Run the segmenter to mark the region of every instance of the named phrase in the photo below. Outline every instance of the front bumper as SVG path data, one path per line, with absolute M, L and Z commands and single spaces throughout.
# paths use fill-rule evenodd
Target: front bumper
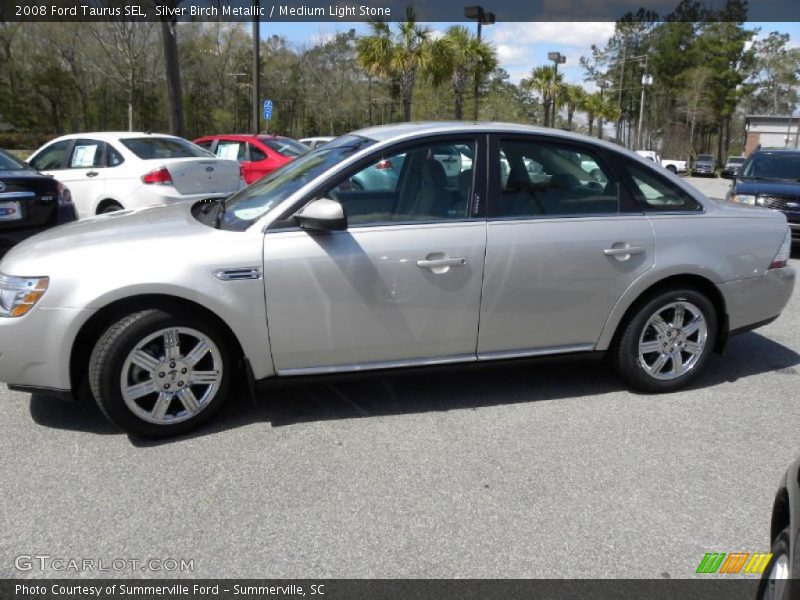
M 794 289 L 796 274 L 795 269 L 790 266 L 778 269 L 770 269 L 762 276 L 723 283 L 719 286 L 724 298 L 728 314 L 730 331 L 744 330 L 758 324 L 767 322 L 781 314 L 788 302 Z
M 70 360 L 73 344 L 79 330 L 95 311 L 83 309 L 57 308 L 44 308 L 36 305 L 27 315 L 17 318 L 0 318 L 0 381 L 8 384 L 10 388 L 47 388 L 52 390 L 49 395 L 54 395 L 71 389 L 70 372 Z

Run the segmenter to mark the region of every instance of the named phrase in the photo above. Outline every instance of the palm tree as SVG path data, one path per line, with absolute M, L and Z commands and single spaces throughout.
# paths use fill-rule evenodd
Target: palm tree
M 431 27 L 417 25 L 415 11 L 409 6 L 406 11 L 406 20 L 397 24 L 397 31 L 393 33 L 389 25 L 385 22 L 375 21 L 371 23 L 372 33 L 367 36 L 360 37 L 357 43 L 358 61 L 369 75 L 386 79 L 397 85 L 402 99 L 404 121 L 411 121 L 412 96 L 418 76 L 426 77 L 436 86 L 440 85 L 452 71 L 448 44 L 442 40 L 433 40 Z
M 546 66 L 541 66 L 533 69 L 529 78 L 525 78 L 521 80 L 520 85 L 523 90 L 532 90 L 536 92 L 541 96 L 544 113 L 544 127 L 550 126 L 550 121 L 549 117 L 553 103 L 556 99 L 558 95 L 558 91 L 563 82 L 563 74 L 559 73 L 557 75 L 554 67 Z
M 602 140 L 603 128 L 603 121 L 604 119 L 610 122 L 618 121 L 621 115 L 621 110 L 618 104 L 610 97 L 607 96 L 602 99 L 601 110 L 599 114 L 600 118 L 598 126 L 598 138 Z
M 451 77 L 455 100 L 454 113 L 455 119 L 459 120 L 463 119 L 463 103 L 464 95 L 470 83 L 477 77 L 479 81 L 485 81 L 486 77 L 496 68 L 498 63 L 495 49 L 490 45 L 477 39 L 465 26 L 455 25 L 448 28 L 443 39 L 450 54 L 449 59 L 452 72 Z
M 572 131 L 572 124 L 575 111 L 581 107 L 586 93 L 582 86 L 575 84 L 566 84 L 560 90 L 560 103 L 566 106 L 567 110 L 567 128 Z
M 601 114 L 604 107 L 604 103 L 603 99 L 599 93 L 596 92 L 591 94 L 586 94 L 580 106 L 580 110 L 586 113 L 588 124 L 588 133 L 590 137 L 593 133 L 593 128 L 596 117 L 597 119 Z

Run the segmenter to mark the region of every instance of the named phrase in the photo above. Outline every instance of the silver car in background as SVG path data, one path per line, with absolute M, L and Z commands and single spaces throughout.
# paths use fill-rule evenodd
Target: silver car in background
M 784 214 L 717 204 L 651 162 L 608 143 L 561 131 L 506 124 L 428 123 L 376 127 L 342 136 L 286 165 L 228 199 L 114 213 L 57 228 L 20 244 L 0 262 L 0 378 L 13 389 L 68 397 L 92 395 L 111 422 L 135 435 L 162 436 L 182 433 L 212 416 L 239 381 L 251 387 L 270 378 L 603 352 L 633 389 L 663 393 L 681 388 L 698 375 L 712 351 L 723 349 L 730 335 L 773 321 L 787 305 L 796 275 L 789 264 L 790 235 Z M 356 189 L 350 182 L 382 161 L 403 163 L 392 186 L 378 190 Z M 456 147 L 463 156 L 456 174 L 442 147 Z M 590 163 L 602 172 L 592 175 L 581 166 Z

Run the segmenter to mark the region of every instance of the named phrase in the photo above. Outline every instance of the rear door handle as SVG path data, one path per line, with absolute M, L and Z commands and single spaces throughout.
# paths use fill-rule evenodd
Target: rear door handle
M 423 268 L 452 267 L 467 265 L 467 259 L 464 257 L 453 257 L 455 258 L 431 259 L 423 259 L 416 262 L 417 266 Z
M 645 252 L 645 248 L 641 246 L 631 246 L 627 244 L 612 247 L 603 250 L 604 255 L 614 257 L 620 260 L 626 260 L 631 257 L 629 256 L 642 254 Z
M 87 178 L 88 177 L 95 177 L 100 174 L 96 171 L 90 171 L 86 173 Z
M 436 274 L 443 274 L 449 271 L 451 267 L 458 267 L 466 265 L 468 261 L 466 257 L 448 257 L 446 255 L 440 258 L 429 258 L 418 260 L 416 261 L 416 265 L 421 268 L 427 269 Z

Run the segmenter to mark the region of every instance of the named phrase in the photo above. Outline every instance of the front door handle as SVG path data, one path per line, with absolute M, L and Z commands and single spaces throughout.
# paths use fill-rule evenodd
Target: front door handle
M 95 177 L 100 174 L 96 171 L 90 171 L 86 173 L 87 178 L 88 177 Z
M 621 261 L 628 260 L 631 256 L 645 253 L 645 248 L 641 246 L 631 246 L 627 243 L 623 244 L 614 244 L 613 248 L 608 248 L 603 250 L 604 255 L 616 258 L 616 259 Z
M 450 257 L 446 255 L 442 256 L 441 254 L 437 253 L 432 255 L 428 255 L 425 259 L 416 260 L 416 265 L 421 268 L 428 269 L 437 274 L 442 274 L 447 272 L 452 267 L 457 267 L 466 265 L 468 261 L 466 257 Z M 432 257 L 437 256 L 436 259 Z

